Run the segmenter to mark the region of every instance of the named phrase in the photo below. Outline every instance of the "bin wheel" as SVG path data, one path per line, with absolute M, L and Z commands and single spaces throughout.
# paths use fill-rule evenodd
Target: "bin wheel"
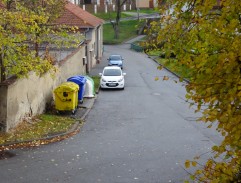
M 77 109 L 75 109 L 73 110 L 72 111 L 73 116 L 75 114 Z
M 62 111 L 57 110 L 56 113 L 59 115 L 63 115 L 65 113 Z

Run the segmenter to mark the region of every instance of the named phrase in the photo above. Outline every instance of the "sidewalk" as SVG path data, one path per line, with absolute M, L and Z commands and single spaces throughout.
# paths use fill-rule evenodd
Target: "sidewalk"
M 94 104 L 95 100 L 97 96 L 97 95 L 93 98 L 84 98 L 84 99 L 83 103 L 78 105 L 78 108 L 76 112 L 72 117 L 76 119 L 84 121 L 87 115 L 92 108 Z
M 147 35 L 140 35 L 136 37 L 129 40 L 124 43 L 126 44 L 130 44 L 137 41 L 142 39 L 142 38 L 146 36 Z

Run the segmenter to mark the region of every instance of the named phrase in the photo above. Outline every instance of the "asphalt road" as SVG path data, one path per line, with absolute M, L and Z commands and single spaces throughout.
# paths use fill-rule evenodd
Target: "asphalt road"
M 105 46 L 104 56 L 101 64 L 92 70 L 91 74 L 96 75 L 107 63 L 107 55 L 114 53 L 120 53 L 124 58 L 124 72 L 127 72 L 125 90 L 108 90 L 100 91 L 93 107 L 88 115 L 85 123 L 79 134 L 60 142 L 31 149 L 21 149 L 11 151 L 15 156 L 6 160 L 0 160 L 0 182 L 7 183 L 39 183 L 46 182 L 95 183 L 162 183 L 173 182 L 178 183 L 183 181 L 189 177 L 188 172 L 192 173 L 193 169 L 185 169 L 184 164 L 185 160 L 202 154 L 200 161 L 205 160 L 210 154 L 208 153 L 213 145 L 220 142 L 220 138 L 214 129 L 207 129 L 204 125 L 195 123 L 195 119 L 201 114 L 195 114 L 194 111 L 185 100 L 185 83 L 176 83 L 177 78 L 172 74 L 165 70 L 157 70 L 157 64 L 150 59 L 145 54 L 132 51 L 129 44 L 124 44 L 119 46 Z M 170 78 L 167 82 L 161 79 L 166 76 Z M 156 76 L 160 78 L 158 81 L 155 81 Z

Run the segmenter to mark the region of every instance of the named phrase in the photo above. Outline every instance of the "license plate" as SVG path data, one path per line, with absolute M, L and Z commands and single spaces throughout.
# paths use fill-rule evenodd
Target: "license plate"
M 109 83 L 109 86 L 116 86 L 116 84 L 114 83 Z

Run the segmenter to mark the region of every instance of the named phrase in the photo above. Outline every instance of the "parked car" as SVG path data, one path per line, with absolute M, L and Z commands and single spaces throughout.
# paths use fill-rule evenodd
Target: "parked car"
M 125 85 L 125 82 L 124 77 L 126 74 L 127 73 L 123 73 L 121 68 L 117 66 L 106 66 L 103 70 L 103 72 L 98 74 L 101 76 L 100 81 L 100 87 L 101 89 L 108 88 L 115 88 L 124 89 Z
M 123 68 L 123 60 L 124 60 L 121 55 L 115 54 L 112 55 L 111 54 L 107 60 L 108 60 L 108 66 L 119 66 L 122 70 Z

